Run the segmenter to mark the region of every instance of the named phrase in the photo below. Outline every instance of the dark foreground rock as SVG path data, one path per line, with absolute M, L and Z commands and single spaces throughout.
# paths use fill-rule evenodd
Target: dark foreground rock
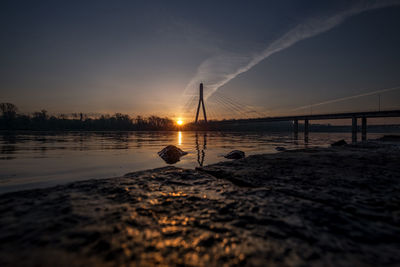
M 346 141 L 342 139 L 342 140 L 337 141 L 331 144 L 332 147 L 344 146 L 348 144 L 347 143 Z
M 391 142 L 400 142 L 400 135 L 385 135 L 377 140 L 380 140 L 378 141 Z
M 63 186 L 0 195 L 0 266 L 150 266 L 154 265 L 221 266 L 395 266 L 400 263 L 400 153 L 398 148 L 390 146 L 367 145 L 357 147 L 349 146 L 337 148 L 288 151 L 277 154 L 251 156 L 241 160 L 216 164 L 196 170 L 188 170 L 171 167 L 128 174 L 120 178 L 76 182 Z

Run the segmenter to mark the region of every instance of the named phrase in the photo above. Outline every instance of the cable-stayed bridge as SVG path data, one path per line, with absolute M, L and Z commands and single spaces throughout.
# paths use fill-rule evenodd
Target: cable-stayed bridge
M 187 102 L 184 108 L 184 112 L 193 114 L 193 109 L 197 101 L 197 109 L 195 115 L 195 123 L 201 122 L 201 115 L 200 110 L 202 109 L 203 120 L 202 123 L 209 123 L 221 125 L 235 123 L 251 123 L 289 121 L 293 122 L 293 130 L 295 139 L 298 139 L 299 125 L 299 121 L 304 121 L 304 140 L 308 143 L 309 129 L 310 121 L 314 121 L 342 119 L 351 119 L 352 123 L 352 141 L 357 143 L 358 119 L 361 119 L 361 131 L 362 141 L 367 140 L 367 118 L 385 118 L 400 117 L 400 108 L 381 110 L 380 94 L 378 94 L 379 97 L 378 110 L 350 112 L 341 112 L 313 113 L 312 110 L 313 105 L 310 105 L 310 114 L 272 116 L 267 112 L 263 111 L 256 107 L 243 104 L 239 101 L 231 97 L 226 96 L 217 91 L 213 93 L 212 98 L 206 105 L 203 95 L 203 84 L 200 84 L 199 92 L 198 96 L 194 95 Z M 320 103 L 318 105 L 335 102 L 345 99 L 345 100 L 357 98 L 353 96 Z M 400 89 L 400 87 L 395 87 L 375 92 L 386 92 Z M 373 95 L 374 92 L 360 95 L 361 96 Z

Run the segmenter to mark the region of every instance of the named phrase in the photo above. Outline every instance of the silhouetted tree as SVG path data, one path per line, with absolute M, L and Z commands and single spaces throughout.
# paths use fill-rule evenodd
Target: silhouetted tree
M 58 114 L 57 117 L 58 120 L 63 120 L 67 119 L 67 118 L 66 114 L 60 113 L 62 114 Z
M 46 121 L 48 118 L 47 111 L 43 109 L 39 112 L 34 112 L 33 115 L 33 119 L 39 121 Z
M 3 123 L 6 128 L 13 128 L 17 114 L 18 109 L 14 104 L 10 103 L 0 103 L 0 109 L 2 113 L 2 119 Z
M 14 104 L 10 103 L 0 103 L 0 109 L 2 113 L 2 116 L 5 117 L 11 118 L 15 118 L 15 117 L 17 113 L 18 109 Z

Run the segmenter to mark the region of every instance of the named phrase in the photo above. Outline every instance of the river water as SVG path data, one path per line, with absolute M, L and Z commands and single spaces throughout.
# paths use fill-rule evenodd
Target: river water
M 243 150 L 248 155 L 263 153 L 277 153 L 276 147 L 284 147 L 288 149 L 301 148 L 308 146 L 327 146 L 334 141 L 344 139 L 350 143 L 351 133 L 310 133 L 309 143 L 305 145 L 300 134 L 299 140 L 293 140 L 291 133 L 235 132 L 184 132 L 89 132 L 0 134 L 0 193 L 51 186 L 68 182 L 96 178 L 106 178 L 120 176 L 130 172 L 166 166 L 167 164 L 156 153 L 169 144 L 175 145 L 189 153 L 173 166 L 188 168 L 193 168 L 226 160 L 223 155 L 235 149 Z M 367 138 L 377 138 L 383 134 L 370 134 Z

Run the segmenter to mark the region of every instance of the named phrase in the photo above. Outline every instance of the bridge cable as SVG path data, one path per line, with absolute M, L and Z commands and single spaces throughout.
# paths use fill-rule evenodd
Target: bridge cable
M 216 100 L 223 105 L 228 109 L 228 111 L 234 112 L 240 116 L 244 116 L 242 117 L 246 118 L 249 116 L 238 107 L 233 105 L 225 100 L 225 99 L 219 96 L 216 96 Z
M 216 92 L 218 94 L 222 96 L 226 99 L 225 100 L 232 103 L 232 104 L 237 106 L 241 108 L 242 109 L 246 110 L 247 113 L 254 113 L 261 117 L 265 117 L 265 114 L 262 113 L 256 110 L 251 106 L 244 104 L 240 103 L 239 101 L 235 100 L 234 99 L 221 94 L 222 93 Z
M 228 105 L 220 99 L 217 99 L 216 97 L 215 102 L 216 100 L 219 105 L 218 108 L 221 109 L 222 109 L 223 115 L 224 117 L 225 115 L 224 110 L 227 110 L 229 114 L 234 113 L 236 116 L 237 114 L 241 115 L 241 114 L 238 110 L 234 109 L 233 109 Z

